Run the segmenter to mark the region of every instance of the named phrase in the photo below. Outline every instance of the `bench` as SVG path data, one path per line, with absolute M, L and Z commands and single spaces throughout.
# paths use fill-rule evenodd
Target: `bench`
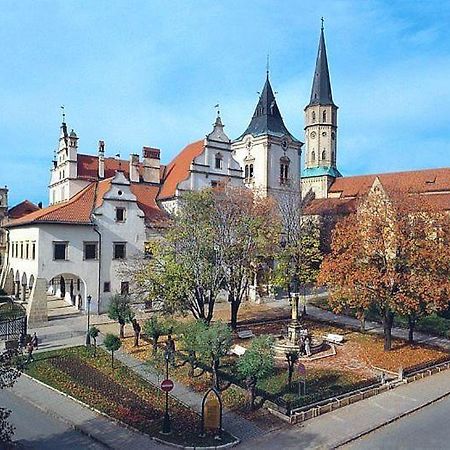
M 237 334 L 240 339 L 246 339 L 254 337 L 254 335 L 252 331 L 250 330 L 241 330 L 243 331 L 238 331 Z
M 342 344 L 344 341 L 344 336 L 342 335 L 330 333 L 324 336 L 323 335 L 325 341 L 335 344 Z
M 237 344 L 230 349 L 230 353 L 235 355 L 240 356 L 244 355 L 247 349 L 246 348 L 241 346 Z

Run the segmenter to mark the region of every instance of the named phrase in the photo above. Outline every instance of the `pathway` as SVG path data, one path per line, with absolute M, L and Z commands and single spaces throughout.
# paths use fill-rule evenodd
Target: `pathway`
M 241 440 L 245 441 L 267 433 L 267 431 L 260 428 L 252 422 L 228 409 L 224 408 L 223 415 L 223 428 Z M 145 379 L 154 385 L 159 386 L 164 377 L 154 371 L 147 365 L 124 351 L 118 351 L 116 354 L 118 359 Z M 174 388 L 171 392 L 171 395 L 200 414 L 203 395 L 198 393 L 175 381 Z

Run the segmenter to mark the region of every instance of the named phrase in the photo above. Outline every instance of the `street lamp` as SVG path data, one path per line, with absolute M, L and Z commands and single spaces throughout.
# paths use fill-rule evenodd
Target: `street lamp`
M 162 428 L 162 434 L 170 434 L 171 432 L 171 423 L 169 413 L 169 391 L 165 389 L 165 410 Z M 169 361 L 171 357 L 171 351 L 168 347 L 165 351 L 164 355 L 166 364 L 166 375 L 165 379 L 169 381 Z
M 89 295 L 87 297 L 87 322 L 86 341 L 86 346 L 90 346 L 91 344 L 89 329 L 90 329 L 90 311 L 91 301 L 92 297 Z

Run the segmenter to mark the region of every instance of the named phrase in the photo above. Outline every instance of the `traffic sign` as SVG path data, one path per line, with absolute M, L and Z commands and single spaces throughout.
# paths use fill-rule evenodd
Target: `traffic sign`
M 169 392 L 173 389 L 174 385 L 173 381 L 169 379 L 166 379 L 161 382 L 161 389 L 165 392 Z
M 304 375 L 302 376 L 306 376 L 306 367 L 301 363 L 299 363 L 298 366 L 298 370 L 299 374 Z

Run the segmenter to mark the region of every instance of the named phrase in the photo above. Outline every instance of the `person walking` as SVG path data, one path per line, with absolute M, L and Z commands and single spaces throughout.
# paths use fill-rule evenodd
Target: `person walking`
M 134 347 L 138 347 L 139 345 L 139 340 L 141 329 L 141 327 L 136 319 L 133 319 L 132 321 L 132 325 L 134 332 Z
M 27 363 L 34 361 L 33 353 L 34 349 L 34 347 L 32 341 L 30 341 L 27 345 L 26 349 L 28 354 L 28 356 L 26 362 Z
M 32 343 L 34 348 L 37 349 L 38 349 L 38 338 L 36 333 L 35 331 L 31 339 L 31 343 Z

